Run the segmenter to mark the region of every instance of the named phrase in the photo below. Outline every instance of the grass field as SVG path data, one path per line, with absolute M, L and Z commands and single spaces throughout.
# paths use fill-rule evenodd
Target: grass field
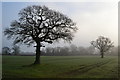
M 33 63 L 35 57 L 33 56 L 3 56 L 3 78 L 37 78 L 117 78 L 118 76 L 118 58 L 114 56 L 115 57 L 111 57 L 109 56 L 102 59 L 98 56 L 97 57 L 95 56 L 76 56 L 42 56 L 41 59 L 41 63 L 40 65 L 30 66 L 25 66 L 23 65 L 28 65 L 32 63 Z

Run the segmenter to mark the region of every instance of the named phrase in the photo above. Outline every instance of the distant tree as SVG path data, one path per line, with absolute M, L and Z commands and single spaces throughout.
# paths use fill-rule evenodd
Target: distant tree
M 8 47 L 3 47 L 2 50 L 2 54 L 9 55 L 10 55 L 11 49 Z
M 73 54 L 77 53 L 77 47 L 76 46 L 72 44 L 71 46 L 70 44 L 70 50 L 71 54 Z
M 87 54 L 90 55 L 94 54 L 95 50 L 96 49 L 92 46 L 90 46 L 85 50 L 87 50 Z
M 85 47 L 80 46 L 79 48 L 78 46 L 77 52 L 78 50 L 78 55 L 88 55 L 87 49 Z
M 115 47 L 111 49 L 108 51 L 108 55 L 114 56 L 118 56 L 118 46 L 115 46 Z
M 61 47 L 60 50 L 60 54 L 61 56 L 65 56 L 69 55 L 70 51 L 69 53 L 69 47 L 65 46 L 63 47 Z
M 12 49 L 13 49 L 13 54 L 15 55 L 19 55 L 20 53 L 20 47 L 16 45 L 14 45 Z
M 55 51 L 54 51 L 56 54 L 57 55 L 61 54 L 60 53 L 61 47 L 55 47 Z
M 42 48 L 41 51 L 41 56 L 45 56 L 46 52 L 45 48 Z
M 48 55 L 52 55 L 53 51 L 54 50 L 50 47 L 48 47 L 47 46 L 45 55 L 50 56 Z
M 57 40 L 62 39 L 69 42 L 73 39 L 73 32 L 76 32 L 77 28 L 76 28 L 75 24 L 72 19 L 69 18 L 65 15 L 57 11 L 52 10 L 45 6 L 44 6 L 32 5 L 34 6 L 29 6 L 23 9 L 19 12 L 19 17 L 20 17 L 18 21 L 16 20 L 11 23 L 11 27 L 6 29 L 4 32 L 7 36 L 9 39 L 13 37 L 15 38 L 14 43 L 15 44 L 20 43 L 24 43 L 28 45 L 32 45 L 34 42 L 36 45 L 36 58 L 34 64 L 40 64 L 40 61 L 41 47 L 43 47 L 43 46 L 42 42 L 46 42 L 51 44 L 55 41 L 59 41 Z
M 113 42 L 110 42 L 112 41 L 108 38 L 102 36 L 98 36 L 100 37 L 95 41 L 91 41 L 91 46 L 92 44 L 95 48 L 99 49 L 99 50 L 101 54 L 101 58 L 105 57 L 104 56 L 104 53 L 108 51 L 112 46 L 113 48 Z

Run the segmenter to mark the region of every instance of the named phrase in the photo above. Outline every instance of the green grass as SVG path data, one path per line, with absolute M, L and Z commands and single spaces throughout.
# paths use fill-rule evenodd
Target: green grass
M 41 59 L 41 64 L 39 65 L 31 66 L 27 66 L 23 67 L 24 65 L 28 65 L 34 62 L 34 58 L 36 57 L 30 56 L 3 56 L 3 78 L 117 78 L 118 72 L 118 58 L 116 57 L 111 57 L 109 56 L 102 59 L 98 56 L 97 57 L 95 56 L 87 57 L 89 56 L 84 57 L 80 56 L 42 56 Z

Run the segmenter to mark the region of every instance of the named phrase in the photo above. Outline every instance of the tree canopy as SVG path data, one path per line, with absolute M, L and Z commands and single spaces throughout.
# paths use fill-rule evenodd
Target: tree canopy
M 4 31 L 8 38 L 15 37 L 14 45 L 15 44 L 20 43 L 24 43 L 28 45 L 30 45 L 36 41 L 39 40 L 37 41 L 44 42 L 53 43 L 54 40 L 58 40 L 60 38 L 65 39 L 63 40 L 71 41 L 73 36 L 73 34 L 71 34 L 77 30 L 76 26 L 75 28 L 75 24 L 72 20 L 72 19 L 69 18 L 65 15 L 57 11 L 52 10 L 45 6 L 40 6 L 32 5 L 34 6 L 29 6 L 23 9 L 19 12 L 19 19 L 18 21 L 16 20 L 11 23 L 11 28 L 9 28 Z
M 97 38 L 96 41 L 91 41 L 91 45 L 92 45 L 96 48 L 100 50 L 100 51 L 103 59 L 104 52 L 107 52 L 112 46 L 113 48 L 113 42 L 108 38 L 103 36 L 99 36 L 98 40 Z

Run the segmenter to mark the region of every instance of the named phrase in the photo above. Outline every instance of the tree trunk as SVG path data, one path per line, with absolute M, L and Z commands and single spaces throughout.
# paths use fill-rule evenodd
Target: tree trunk
M 101 52 L 101 58 L 104 58 L 104 54 L 105 53 Z
M 36 42 L 37 46 L 36 44 L 36 56 L 34 64 L 40 64 L 40 53 L 41 55 L 40 46 L 41 48 L 40 42 Z

